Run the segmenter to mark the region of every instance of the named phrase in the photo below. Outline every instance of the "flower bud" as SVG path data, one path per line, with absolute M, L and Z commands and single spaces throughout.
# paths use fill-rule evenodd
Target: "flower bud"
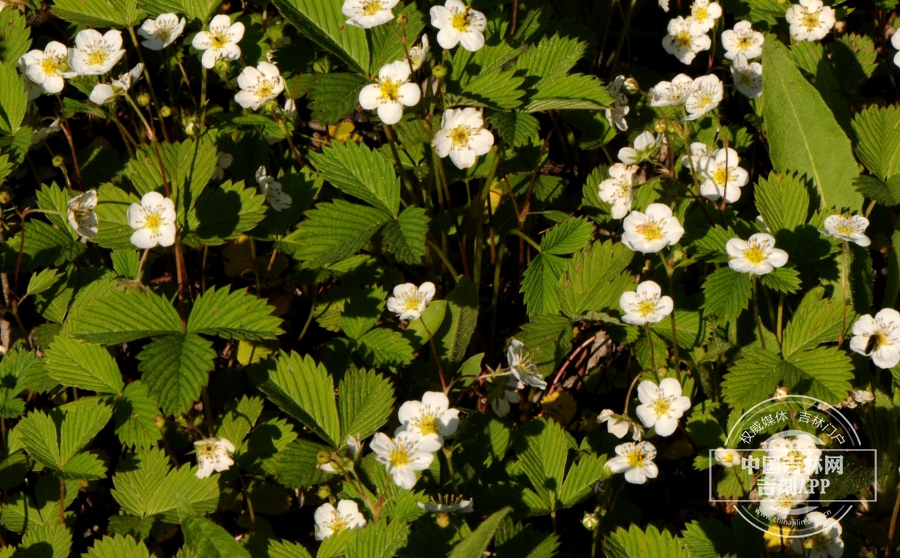
M 14 198 L 12 190 L 9 187 L 5 186 L 0 189 L 0 204 L 6 204 L 12 202 L 13 198 Z M 5 352 L 0 352 L 0 356 L 4 356 Z M 0 345 L 0 349 L 4 349 L 2 345 Z
M 137 100 L 138 104 L 143 107 L 149 106 L 150 102 L 151 104 L 151 99 L 149 94 L 147 93 L 140 93 L 142 94 L 138 95 Z
M 178 427 L 182 428 L 186 428 L 187 426 L 187 421 L 184 415 L 180 413 L 175 419 L 175 423 Z
M 172 112 L 170 107 L 169 107 L 165 105 L 161 107 L 160 112 L 163 118 L 167 118 L 167 117 L 171 116 Z
M 598 528 L 599 524 L 599 518 L 593 513 L 585 512 L 582 521 L 583 526 L 590 531 L 593 531 Z
M 786 399 L 789 394 L 788 388 L 784 387 L 780 387 L 775 391 L 774 398 L 780 401 Z
M 665 121 L 663 120 L 659 120 L 654 124 L 654 128 L 657 133 L 665 133 L 667 130 L 667 125 Z
M 280 109 L 278 102 L 274 100 L 271 100 L 267 102 L 265 106 L 265 110 L 270 113 L 274 113 Z
M 53 157 L 52 161 L 52 165 L 55 167 L 63 167 L 65 162 L 63 156 L 59 155 L 57 155 Z
M 329 463 L 332 459 L 331 453 L 327 451 L 323 450 L 317 453 L 317 462 L 320 464 L 325 464 Z
M 440 79 L 444 78 L 447 74 L 447 70 L 446 66 L 440 64 L 432 67 L 432 75 L 436 78 Z
M 397 23 L 401 26 L 405 26 L 408 22 L 408 16 L 405 14 L 399 14 L 396 18 Z
M 442 528 L 447 528 L 450 524 L 450 518 L 449 514 L 445 513 L 439 513 L 435 515 L 436 524 Z
M 185 133 L 189 136 L 193 137 L 199 132 L 199 128 L 195 122 L 193 120 L 186 122 L 185 129 Z
M 317 493 L 318 497 L 323 500 L 328 499 L 332 493 L 331 488 L 327 485 L 323 485 L 319 487 Z
M 629 94 L 633 94 L 640 90 L 637 82 L 634 78 L 630 77 L 624 80 L 623 87 Z
M 162 416 L 157 416 L 155 417 L 154 418 L 154 425 L 155 427 L 160 429 L 164 428 L 165 424 L 165 418 Z

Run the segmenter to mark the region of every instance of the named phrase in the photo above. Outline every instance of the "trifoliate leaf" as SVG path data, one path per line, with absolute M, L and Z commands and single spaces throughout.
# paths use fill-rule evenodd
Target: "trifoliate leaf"
M 236 238 L 253 228 L 262 220 L 266 212 L 265 199 L 256 188 L 246 188 L 242 182 L 232 184 L 229 180 L 202 193 L 188 217 L 188 227 L 181 232 L 184 242 L 189 245 L 213 245 L 222 244 L 224 240 Z
M 642 530 L 636 525 L 632 524 L 628 530 L 620 527 L 606 538 L 603 544 L 604 554 L 610 558 L 632 558 L 636 556 L 651 556 L 659 558 L 688 558 L 688 551 L 682 547 L 681 541 L 666 530 L 659 531 L 654 525 L 648 525 L 646 530 Z
M 338 386 L 339 399 L 338 404 L 341 426 L 341 443 L 349 436 L 353 436 L 358 440 L 362 440 L 371 435 L 384 425 L 391 413 L 394 402 L 394 391 L 390 381 L 380 374 L 362 369 L 356 369 L 347 373 Z
M 635 253 L 620 244 L 609 241 L 602 242 L 598 241 L 578 252 L 566 264 L 557 287 L 562 312 L 571 317 L 582 315 L 591 312 L 600 312 L 617 305 L 622 292 L 629 289 L 633 283 L 632 277 L 626 270 Z
M 806 223 L 809 203 L 809 197 L 805 181 L 795 174 L 781 174 L 772 172 L 767 178 L 760 178 L 754 190 L 756 206 L 771 234 L 777 237 L 779 232 L 783 229 L 792 230 Z
M 396 220 L 388 220 L 382 230 L 383 240 L 387 249 L 401 262 L 418 265 L 426 253 L 426 237 L 430 220 L 425 210 L 415 206 L 409 206 L 402 211 Z
M 540 123 L 537 118 L 529 114 L 521 112 L 497 112 L 490 116 L 490 120 L 497 132 L 504 141 L 513 147 L 521 147 L 535 143 L 539 140 Z
M 807 293 L 794 313 L 793 318 L 787 325 L 784 331 L 782 350 L 784 356 L 788 358 L 800 351 L 814 348 L 823 343 L 837 341 L 841 332 L 841 327 L 848 328 L 855 320 L 856 316 L 852 309 L 847 309 L 846 319 L 843 314 L 843 305 L 841 300 L 837 298 L 828 298 L 823 300 L 825 290 L 821 287 L 816 287 Z
M 330 73 L 326 74 L 316 73 L 312 75 L 312 88 L 308 94 L 312 116 L 323 124 L 328 125 L 339 121 L 345 116 L 353 112 L 356 108 L 360 90 L 366 82 L 366 78 L 354 73 Z
M 22 444 L 33 459 L 46 467 L 56 471 L 65 478 L 80 478 L 84 479 L 101 478 L 105 475 L 105 468 L 92 453 L 81 453 L 111 418 L 112 409 L 101 403 L 89 400 L 80 400 L 86 403 L 66 412 L 57 432 L 57 426 L 53 418 L 41 411 L 32 411 L 19 424 L 16 429 Z
M 105 348 L 99 345 L 88 344 L 59 334 L 45 351 L 45 370 L 50 377 L 64 385 L 105 394 L 121 395 L 124 387 L 117 363 Z
M 366 73 L 371 65 L 366 30 L 345 24 L 346 18 L 341 11 L 341 5 L 327 0 L 275 0 L 275 4 L 278 9 L 303 35 L 334 55 L 354 71 Z
M 716 270 L 708 276 L 703 285 L 704 299 L 703 307 L 707 312 L 715 315 L 721 319 L 730 320 L 738 317 L 747 306 L 751 297 L 751 282 L 748 274 L 738 273 L 725 266 Z
M 141 288 L 132 288 L 115 282 L 94 284 L 106 289 L 95 289 L 81 293 L 73 306 L 62 330 L 74 337 L 91 343 L 114 344 L 162 334 L 183 333 L 184 329 L 177 311 L 166 299 L 148 290 Z
M 837 404 L 844 399 L 852 387 L 850 382 L 854 379 L 853 366 L 849 357 L 844 351 L 837 347 L 818 347 L 812 350 L 794 353 L 786 362 L 795 366 L 784 368 L 784 380 L 789 387 L 791 392 L 810 396 L 833 405 Z
M 403 366 L 412 362 L 414 356 L 412 347 L 407 339 L 399 332 L 383 328 L 375 328 L 362 335 L 358 340 L 358 347 L 357 352 L 364 363 L 375 368 Z
M 216 353 L 212 348 L 212 343 L 196 334 L 171 335 L 155 339 L 144 348 L 137 357 L 140 362 L 138 367 L 143 373 L 143 381 L 158 401 L 161 409 L 167 415 L 174 415 L 187 412 L 193 403 L 199 399 L 201 390 L 208 382 L 208 373 L 214 369 L 214 360 Z
M 153 447 L 162 438 L 162 432 L 156 421 L 162 417 L 155 400 L 151 395 L 148 388 L 138 379 L 126 386 L 124 390 L 124 397 L 116 402 L 113 417 L 116 425 L 115 430 L 120 442 L 128 448 L 145 449 Z
M 282 332 L 280 328 L 281 320 L 272 315 L 274 309 L 266 301 L 248 293 L 246 289 L 230 291 L 226 288 L 217 289 L 211 288 L 196 299 L 187 322 L 187 333 L 213 335 L 228 339 L 249 340 L 273 339 Z
M 381 316 L 385 306 L 385 298 L 386 294 L 378 285 L 354 292 L 344 306 L 341 318 L 341 329 L 351 339 L 357 340 L 374 326 Z
M 140 541 L 135 541 L 132 537 L 128 536 L 115 535 L 111 537 L 107 536 L 94 542 L 92 548 L 84 556 L 88 558 L 150 558 L 150 554 L 144 543 Z
M 400 183 L 393 168 L 384 158 L 364 145 L 352 141 L 343 143 L 335 142 L 324 148 L 321 153 L 311 154 L 311 160 L 318 170 L 324 174 L 327 181 L 345 193 L 358 198 L 377 208 L 384 210 L 392 215 L 396 215 L 399 209 L 400 193 Z

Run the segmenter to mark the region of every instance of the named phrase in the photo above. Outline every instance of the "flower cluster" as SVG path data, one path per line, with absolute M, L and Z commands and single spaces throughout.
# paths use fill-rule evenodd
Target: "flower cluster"
M 660 107 L 665 106 L 676 106 L 683 105 L 687 113 L 684 120 L 688 121 L 697 120 L 718 107 L 724 96 L 724 86 L 719 78 L 713 74 L 707 75 L 696 79 L 692 79 L 684 74 L 680 74 L 671 81 L 661 81 L 649 90 L 651 97 L 651 105 Z

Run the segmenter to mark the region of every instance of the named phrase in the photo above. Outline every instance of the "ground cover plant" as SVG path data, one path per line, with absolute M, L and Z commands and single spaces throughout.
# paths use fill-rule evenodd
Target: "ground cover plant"
M 897 0 L 826 4 L 819 0 L 638 1 L 400 0 L 8 0 L 0 3 L 0 557 L 445 557 L 449 558 L 887 556 L 900 552 L 900 314 L 895 310 L 900 284 L 900 108 Z

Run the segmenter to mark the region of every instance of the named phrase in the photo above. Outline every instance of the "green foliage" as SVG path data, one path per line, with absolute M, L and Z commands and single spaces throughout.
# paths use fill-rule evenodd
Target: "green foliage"
M 375 207 L 393 215 L 398 212 L 400 197 L 400 183 L 390 164 L 378 154 L 363 145 L 353 142 L 337 143 L 331 144 L 320 153 L 313 156 L 312 161 L 318 170 L 323 173 L 327 181 L 345 193 L 360 199 Z
M 578 252 L 565 264 L 557 289 L 560 294 L 560 308 L 565 315 L 573 317 L 601 311 L 617 306 L 622 291 L 627 290 L 633 280 L 624 271 L 634 258 L 634 253 L 623 246 L 607 241 L 603 242 L 598 241 Z
M 54 418 L 41 411 L 31 412 L 19 423 L 16 430 L 22 444 L 29 456 L 42 465 L 56 471 L 61 478 L 78 479 L 95 479 L 105 477 L 106 468 L 96 455 L 83 451 L 111 418 L 112 408 L 94 401 L 82 400 L 85 404 L 77 405 L 64 413 L 62 420 L 57 423 Z
M 502 521 L 513 509 L 508 507 L 496 512 L 489 517 L 474 531 L 464 539 L 461 543 L 456 546 L 450 554 L 448 558 L 478 558 L 482 556 L 493 538 Z
M 261 299 L 249 294 L 245 289 L 232 291 L 212 288 L 196 299 L 187 322 L 186 331 L 190 334 L 212 335 L 228 339 L 247 340 L 274 339 L 281 331 L 279 318 L 272 316 L 273 308 Z
M 78 339 L 93 343 L 112 344 L 126 342 L 157 335 L 183 333 L 184 329 L 177 311 L 166 299 L 142 287 L 135 287 L 109 280 L 103 287 L 81 294 L 72 308 L 64 325 L 63 331 Z
M 853 121 L 853 128 L 857 138 L 855 149 L 856 154 L 869 171 L 882 180 L 886 180 L 900 172 L 900 109 L 894 108 L 870 107 L 857 114 Z
M 359 440 L 365 439 L 386 423 L 394 404 L 394 394 L 392 385 L 386 378 L 372 371 L 362 370 L 353 370 L 342 379 L 338 387 L 339 398 L 338 405 L 341 427 L 341 441 L 345 440 L 347 436 L 352 436 Z
M 134 540 L 131 536 L 127 536 L 116 535 L 111 537 L 106 537 L 95 542 L 93 546 L 86 556 L 94 558 L 120 558 L 124 557 L 133 558 L 150 558 L 150 554 L 147 548 L 143 542 Z
M 603 551 L 611 558 L 626 558 L 643 555 L 661 558 L 687 558 L 690 554 L 683 548 L 679 539 L 673 536 L 666 530 L 661 531 L 652 525 L 643 530 L 632 524 L 627 531 L 621 526 L 603 542 Z
M 742 311 L 746 309 L 751 297 L 751 281 L 748 274 L 738 273 L 726 267 L 722 267 L 710 274 L 703 285 L 704 297 L 704 310 L 723 319 L 733 319 L 738 317 Z
M 213 359 L 217 356 L 209 341 L 195 334 L 171 335 L 155 339 L 147 345 L 138 356 L 140 362 L 139 368 L 143 373 L 143 381 L 152 396 L 158 400 L 160 407 L 167 416 L 186 412 L 194 402 L 199 399 L 202 388 L 206 386 L 209 372 L 214 368 Z
M 537 118 L 529 114 L 521 112 L 497 112 L 491 118 L 491 122 L 501 138 L 513 147 L 521 147 L 535 143 L 538 139 L 540 127 L 540 123 Z
M 341 5 L 325 0 L 302 1 L 298 0 L 276 0 L 274 4 L 288 20 L 305 35 L 346 64 L 351 70 L 365 73 L 369 68 L 370 55 L 365 30 L 344 24 L 346 18 L 341 12 Z
M 121 395 L 124 387 L 118 366 L 106 349 L 99 345 L 92 345 L 59 334 L 45 352 L 45 371 L 51 378 L 64 385 L 97 392 L 103 394 Z
M 346 73 L 318 74 L 312 76 L 312 87 L 308 95 L 312 101 L 311 108 L 313 115 L 324 124 L 333 124 L 355 109 L 360 90 L 365 83 L 365 79 L 356 74 Z

